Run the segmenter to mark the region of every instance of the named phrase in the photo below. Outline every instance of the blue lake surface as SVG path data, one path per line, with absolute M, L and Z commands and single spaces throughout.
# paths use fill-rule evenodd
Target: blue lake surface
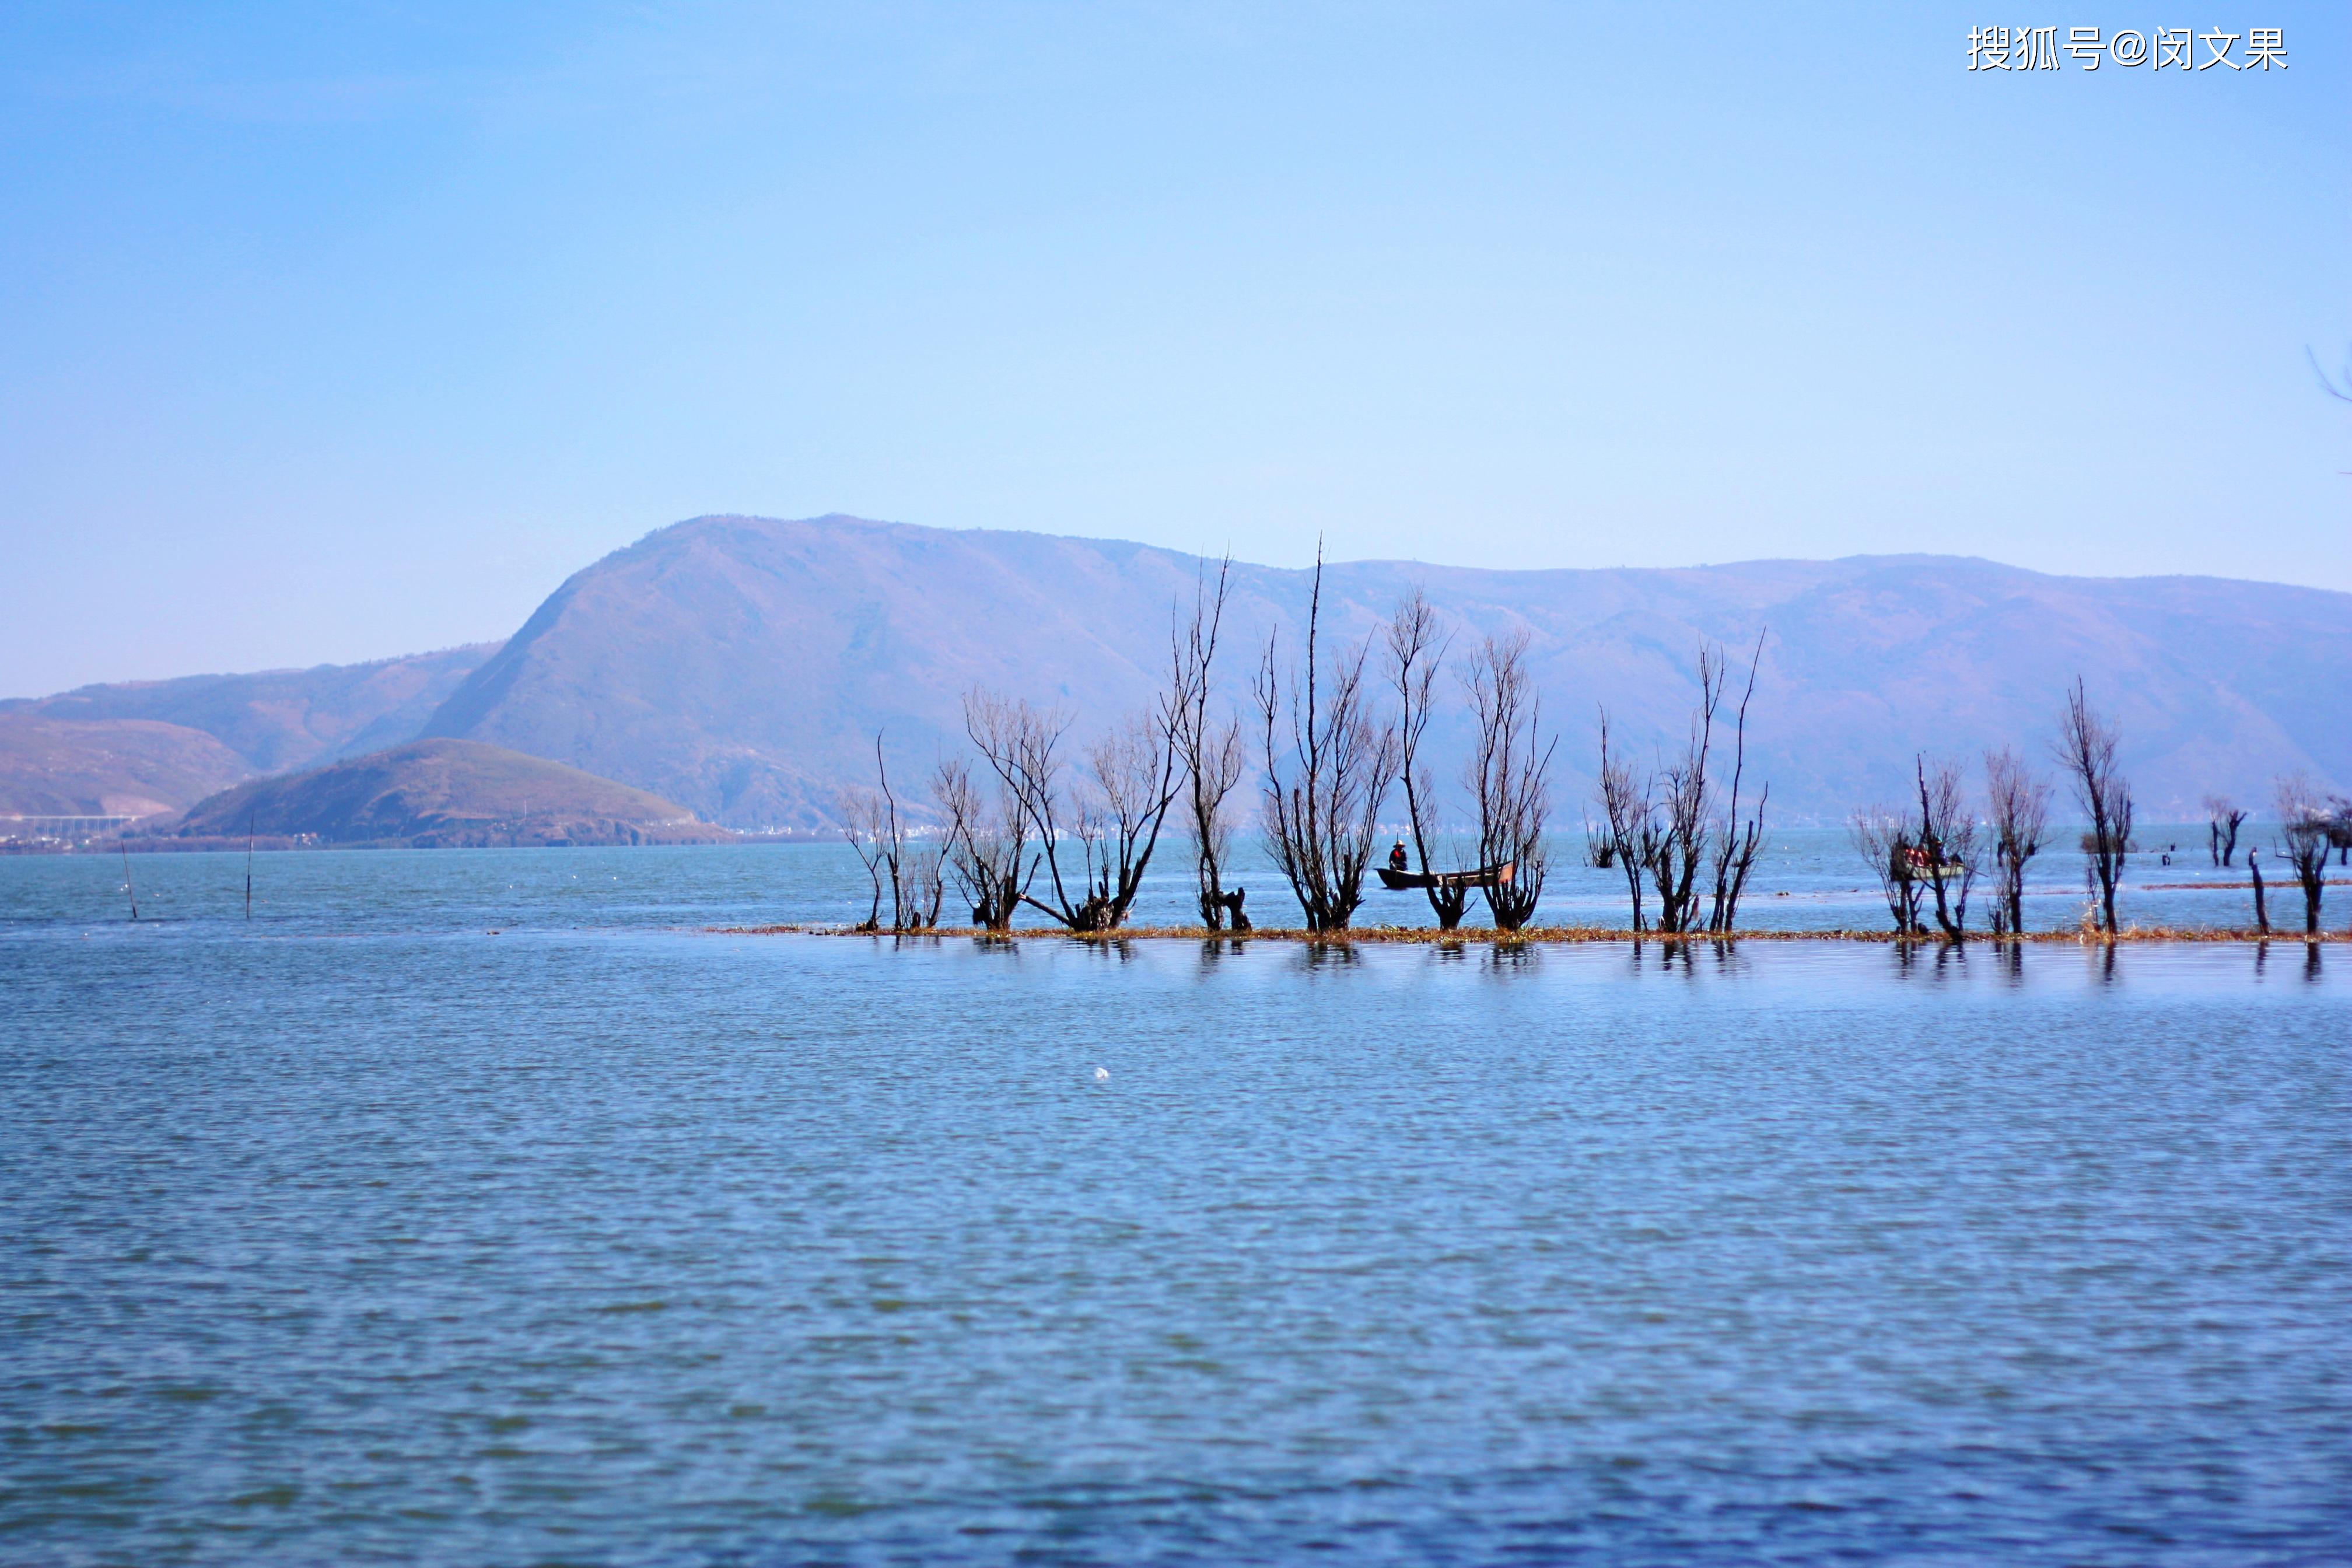
M 39 1563 L 2315 1563 L 2352 1560 L 2352 948 L 2275 944 L 1946 952 L 1838 943 L 1461 949 L 726 936 L 707 926 L 861 912 L 852 867 L 824 847 L 264 855 L 248 925 L 238 856 L 152 856 L 132 865 L 147 921 L 125 920 L 119 859 L 0 860 L 0 1562 Z M 1766 885 L 1827 910 L 1855 881 L 1825 847 Z

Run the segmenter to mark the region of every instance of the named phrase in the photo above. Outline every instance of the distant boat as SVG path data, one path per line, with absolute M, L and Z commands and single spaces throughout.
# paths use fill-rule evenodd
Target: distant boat
M 1517 863 L 1506 862 L 1472 870 L 1437 873 L 1403 871 L 1383 866 L 1376 868 L 1383 886 L 1390 890 L 1424 889 L 1437 888 L 1493 888 L 1511 885 Z
M 1890 858 L 1890 876 L 1896 881 L 1927 879 L 1942 880 L 1962 876 L 1969 868 L 1964 862 L 1955 859 L 1938 859 L 1917 847 L 1903 847 L 1895 849 Z

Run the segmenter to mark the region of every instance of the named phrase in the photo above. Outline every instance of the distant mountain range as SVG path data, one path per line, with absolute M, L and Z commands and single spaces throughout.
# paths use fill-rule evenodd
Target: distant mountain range
M 1213 563 L 1138 544 L 1001 531 L 953 531 L 835 517 L 796 521 L 707 516 L 658 531 L 572 576 L 507 643 L 344 669 L 99 688 L 0 709 L 46 718 L 149 719 L 205 731 L 263 771 L 343 755 L 415 733 L 484 741 L 635 785 L 736 827 L 819 826 L 832 820 L 839 789 L 866 780 L 878 730 L 903 791 L 917 795 L 936 755 L 961 745 L 961 698 L 977 684 L 1069 710 L 1083 738 L 1148 700 L 1165 668 L 1171 611 Z M 1967 558 L 1907 555 L 1657 570 L 1490 571 L 1391 562 L 1332 563 L 1325 575 L 1325 627 L 1339 639 L 1363 638 L 1417 584 L 1457 629 L 1456 654 L 1486 630 L 1526 629 L 1549 720 L 1561 733 L 1559 799 L 1570 822 L 1590 783 L 1597 709 L 1643 753 L 1682 734 L 1693 694 L 1692 655 L 1702 639 L 1764 650 L 1751 723 L 1751 767 L 1770 780 L 1779 820 L 1841 818 L 1856 805 L 1901 795 L 1917 751 L 1973 759 L 2004 742 L 2044 761 L 2063 691 L 2078 673 L 2118 721 L 2144 816 L 2184 817 L 2215 789 L 2262 806 L 2275 775 L 2301 769 L 2324 781 L 2352 781 L 2352 595 L 2217 578 L 2059 578 Z M 1236 563 L 1220 685 L 1238 703 L 1270 630 L 1280 627 L 1279 657 L 1295 652 L 1310 574 Z M 1433 741 L 1457 752 L 1464 730 L 1449 717 Z
M 1590 778 L 1597 708 L 1607 705 L 1620 734 L 1645 751 L 1683 732 L 1693 694 L 1692 655 L 1704 637 L 1743 649 L 1766 637 L 1753 721 L 1754 762 L 1784 812 L 1834 819 L 1870 799 L 1900 795 L 1919 749 L 1971 758 L 2002 742 L 2042 754 L 2065 687 L 2078 672 L 2123 725 L 2126 759 L 2148 811 L 2186 814 L 2207 789 L 2264 799 L 2272 775 L 2301 767 L 2336 779 L 2352 772 L 2352 595 L 2219 579 L 2062 579 L 1964 558 L 1902 556 L 1667 570 L 1486 571 L 1389 562 L 1335 563 L 1326 570 L 1325 627 L 1342 640 L 1370 636 L 1407 590 L 1419 584 L 1462 634 L 1525 627 L 1549 714 L 1563 732 L 1561 796 L 1571 817 Z M 998 531 L 950 531 L 833 517 L 799 522 L 709 516 L 660 531 L 572 577 L 431 716 L 426 732 L 485 739 L 638 784 L 730 825 L 814 825 L 830 817 L 838 787 L 867 777 L 877 729 L 908 784 L 961 739 L 961 697 L 977 684 L 1067 707 L 1083 736 L 1146 701 L 1165 668 L 1171 605 L 1189 600 L 1206 562 L 1136 544 Z M 1237 700 L 1274 626 L 1296 647 L 1310 574 L 1236 563 L 1223 686 Z M 1459 752 L 1459 723 L 1434 735 Z

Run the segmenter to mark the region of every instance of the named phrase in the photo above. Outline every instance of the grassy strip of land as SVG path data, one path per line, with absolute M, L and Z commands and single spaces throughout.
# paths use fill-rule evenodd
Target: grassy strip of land
M 1827 942 L 1956 945 L 1958 940 L 1936 932 L 1904 937 L 1891 931 L 1849 928 L 1812 930 L 1750 930 L 1672 933 L 1605 927 L 1531 927 L 1511 933 L 1479 927 L 1448 931 L 1428 927 L 1370 926 L 1330 931 L 1261 927 L 1239 933 L 1194 926 L 1144 926 L 1080 933 L 1052 926 L 1030 926 L 1002 932 L 970 927 L 943 927 L 898 931 L 832 925 L 792 923 L 708 928 L 713 934 L 954 938 L 1004 942 L 1048 940 L 1108 944 L 1135 941 L 1269 942 L 1324 946 L 1374 944 L 1454 946 L 1473 943 L 1503 947 L 1642 942 L 1689 945 L 1742 942 Z M 2352 931 L 2337 930 L 2307 934 L 2301 930 L 2129 925 L 2115 934 L 2084 928 L 2001 935 L 1970 932 L 1965 943 L 2006 946 L 2064 944 L 2092 946 L 2148 943 L 2352 942 Z

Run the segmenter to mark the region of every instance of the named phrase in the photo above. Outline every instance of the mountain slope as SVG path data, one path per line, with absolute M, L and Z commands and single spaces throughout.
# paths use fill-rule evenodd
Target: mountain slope
M 414 738 L 435 710 L 499 646 L 483 644 L 361 664 L 91 686 L 45 698 L 0 701 L 0 710 L 68 721 L 136 719 L 166 722 L 205 731 L 247 759 L 252 772 L 276 772 L 370 751 Z
M 1488 631 L 1527 630 L 1549 718 L 1563 732 L 1559 796 L 1570 819 L 1587 788 L 1596 707 L 1640 751 L 1680 736 L 1692 696 L 1691 653 L 1703 637 L 1746 648 L 1767 628 L 1750 756 L 1784 813 L 1835 817 L 1865 800 L 1900 795 L 1918 749 L 1974 759 L 1988 744 L 2013 743 L 2042 762 L 2063 689 L 2078 671 L 2120 721 L 2146 814 L 2183 814 L 2209 788 L 2261 800 L 2273 773 L 2301 767 L 2338 781 L 2352 776 L 2352 595 L 2221 579 L 2061 579 L 1967 558 L 1898 556 L 1664 570 L 1498 572 L 1386 562 L 1334 563 L 1326 571 L 1324 626 L 1338 640 L 1370 636 L 1402 594 L 1418 584 L 1467 639 Z M 1070 710 L 1078 742 L 1148 700 L 1165 663 L 1171 604 L 1191 595 L 1202 561 L 1137 544 L 993 531 L 950 531 L 835 517 L 796 521 L 710 516 L 661 530 L 572 576 L 431 716 L 425 732 L 488 741 L 638 784 L 735 826 L 814 826 L 831 818 L 839 787 L 866 779 L 877 729 L 909 794 L 940 750 L 961 745 L 961 696 L 982 684 Z M 1237 563 L 1221 680 L 1238 700 L 1271 628 L 1295 648 L 1309 574 Z M 1442 721 L 1433 741 L 1459 755 L 1459 715 Z
M 439 739 L 417 742 L 296 774 L 256 781 L 211 796 L 189 810 L 175 830 L 181 837 L 234 837 L 249 832 L 278 837 L 310 837 L 326 843 L 402 843 L 428 847 L 550 843 L 593 844 L 707 842 L 731 837 L 700 823 L 675 802 L 557 763 L 471 741 Z
M 147 816 L 176 810 L 254 772 L 250 763 L 212 736 L 184 726 L 142 720 L 66 721 L 26 713 L 0 713 L 0 816 Z

